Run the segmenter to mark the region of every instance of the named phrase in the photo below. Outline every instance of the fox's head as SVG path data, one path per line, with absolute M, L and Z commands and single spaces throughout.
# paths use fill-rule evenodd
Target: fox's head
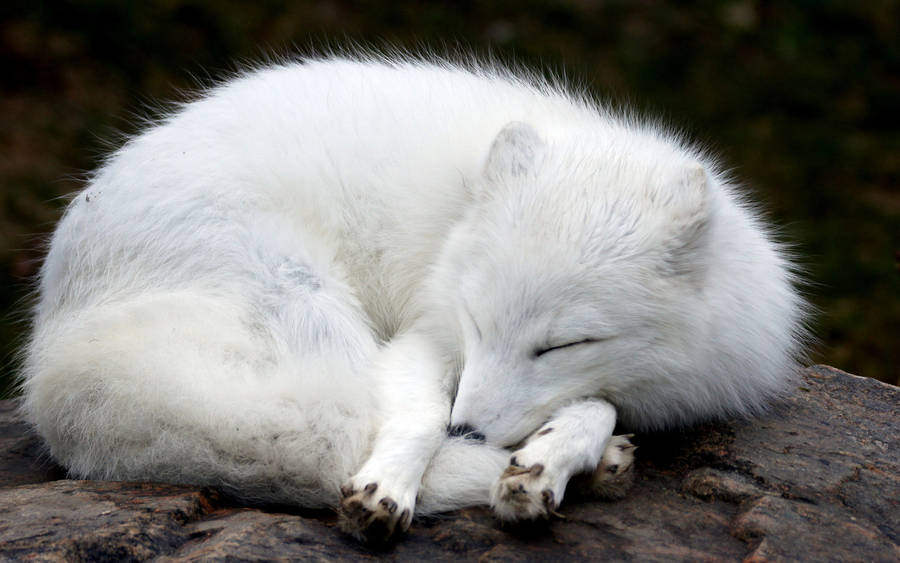
M 641 377 L 662 352 L 688 354 L 698 328 L 694 312 L 703 284 L 705 234 L 711 199 L 708 175 L 698 161 L 647 134 L 614 135 L 616 141 L 631 146 L 615 146 L 611 140 L 589 138 L 577 131 L 547 138 L 530 126 L 516 121 L 503 128 L 491 146 L 472 210 L 452 233 L 439 268 L 445 269 L 439 277 L 453 284 L 440 292 L 454 297 L 451 306 L 460 328 L 464 358 L 450 424 L 472 426 L 490 442 L 507 447 L 523 439 L 564 404 L 585 397 L 605 397 L 615 403 L 617 395 L 638 393 L 647 380 Z

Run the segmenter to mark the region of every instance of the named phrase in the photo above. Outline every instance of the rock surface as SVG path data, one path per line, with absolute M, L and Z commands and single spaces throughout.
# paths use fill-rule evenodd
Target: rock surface
M 702 425 L 689 431 L 638 436 L 638 482 L 627 498 L 612 503 L 569 497 L 560 509 L 565 518 L 514 529 L 501 529 L 485 508 L 468 509 L 414 524 L 408 535 L 394 546 L 377 550 L 356 544 L 337 531 L 333 514 L 274 507 L 262 510 L 237 506 L 212 490 L 159 484 L 67 480 L 61 470 L 39 457 L 39 442 L 16 417 L 12 401 L 0 402 L 0 560 L 139 560 L 157 558 L 164 561 L 289 559 L 308 560 L 420 560 L 537 561 L 589 560 L 610 561 L 900 561 L 900 388 L 819 366 L 806 370 L 798 388 L 765 418 Z

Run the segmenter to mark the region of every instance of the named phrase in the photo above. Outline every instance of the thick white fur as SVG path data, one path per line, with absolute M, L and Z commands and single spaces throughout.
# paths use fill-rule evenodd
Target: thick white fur
M 800 344 L 803 303 L 792 286 L 790 265 L 756 217 L 710 159 L 659 128 L 617 115 L 562 88 L 500 69 L 409 60 L 335 58 L 278 65 L 245 74 L 209 92 L 121 147 L 72 202 L 53 236 L 40 281 L 40 293 L 24 374 L 24 410 L 60 462 L 75 476 L 216 484 L 245 499 L 334 507 L 343 493 L 351 533 L 364 534 L 379 506 L 386 510 L 389 530 L 407 526 L 417 499 L 420 513 L 493 501 L 500 516 L 512 519 L 534 516 L 498 501 L 511 447 L 545 424 L 559 427 L 524 446 L 524 463 L 542 465 L 557 505 L 570 474 L 597 466 L 617 419 L 636 430 L 673 426 L 717 416 L 753 413 L 789 381 Z M 470 425 L 486 436 L 486 444 L 445 436 L 448 423 Z

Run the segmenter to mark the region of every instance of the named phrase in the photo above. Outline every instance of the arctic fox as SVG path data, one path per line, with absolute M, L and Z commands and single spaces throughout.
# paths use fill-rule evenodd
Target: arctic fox
M 626 488 L 634 455 L 627 436 L 612 436 L 617 421 L 634 432 L 671 427 L 713 417 L 754 413 L 789 382 L 802 341 L 803 305 L 786 255 L 713 160 L 663 128 L 607 110 L 587 96 L 522 71 L 411 58 L 331 56 L 275 65 L 246 73 L 193 100 L 119 149 L 71 202 L 52 239 L 41 274 L 33 331 L 25 356 L 23 410 L 49 446 L 50 453 L 76 477 L 213 484 L 244 500 L 338 508 L 342 529 L 359 537 L 390 536 L 408 528 L 414 515 L 488 503 L 503 521 L 554 515 L 572 475 L 593 472 L 596 491 L 616 497 Z

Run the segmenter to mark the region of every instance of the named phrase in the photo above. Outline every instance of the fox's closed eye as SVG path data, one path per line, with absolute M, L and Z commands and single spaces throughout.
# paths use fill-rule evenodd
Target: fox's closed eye
M 599 342 L 607 339 L 597 338 L 589 338 L 587 339 L 579 340 L 557 345 L 535 349 L 534 358 L 540 357 L 547 353 L 563 349 Z

